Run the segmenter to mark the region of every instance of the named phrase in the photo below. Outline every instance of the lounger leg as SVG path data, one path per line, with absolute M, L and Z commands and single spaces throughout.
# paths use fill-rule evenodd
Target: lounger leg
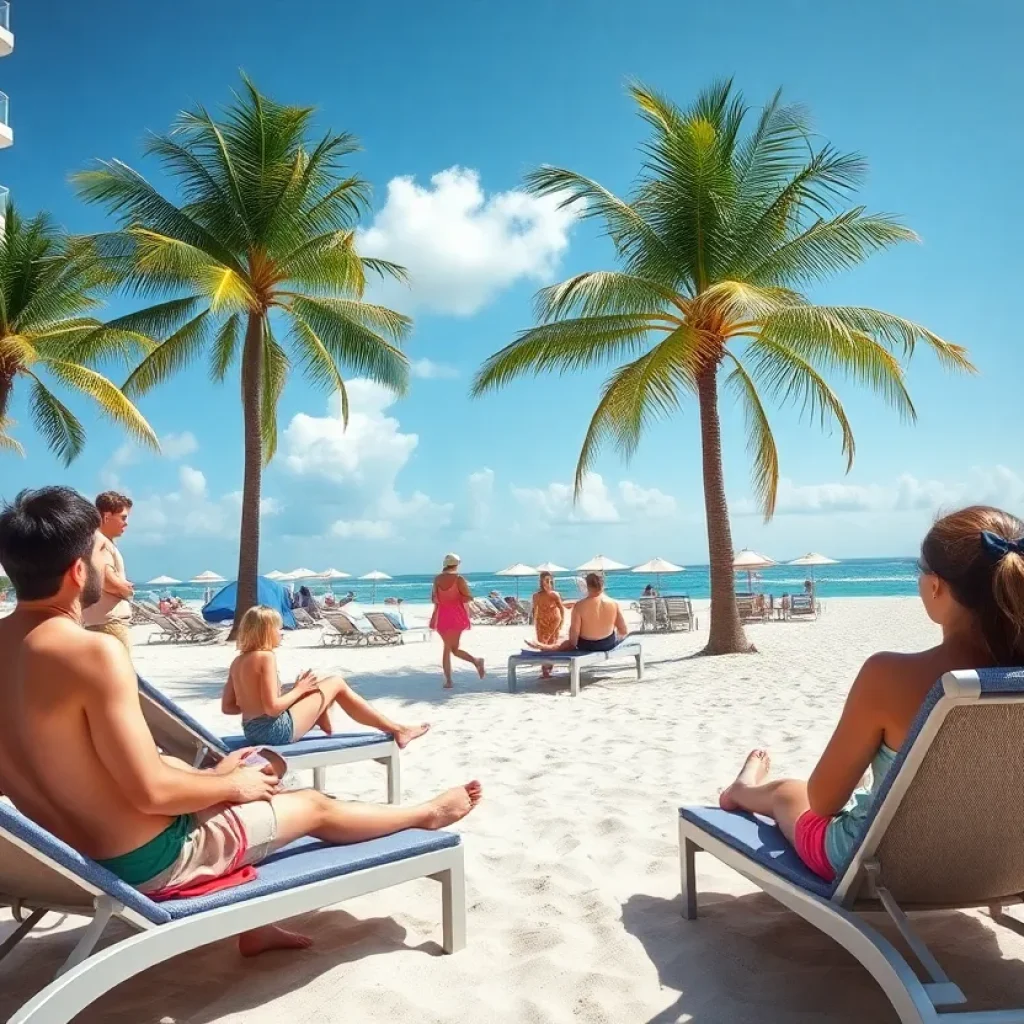
M 642 650 L 635 656 L 637 676 L 638 681 L 642 681 L 644 677 L 644 665 L 643 654 Z
M 456 863 L 451 868 L 432 877 L 442 884 L 443 936 L 443 948 L 445 953 L 450 954 L 460 951 L 466 944 L 466 910 L 464 860 L 463 850 L 460 846 L 454 851 L 457 855 Z
M 387 778 L 388 800 L 390 804 L 401 804 L 401 778 L 400 755 L 396 750 L 387 760 L 386 764 L 387 770 Z
M 123 909 L 122 905 L 106 895 L 95 898 L 95 913 L 85 932 L 68 958 L 57 972 L 57 978 L 76 966 L 89 957 L 111 918 Z
M 23 920 L 16 929 L 0 946 L 0 960 L 4 959 L 47 913 L 46 909 L 36 909 L 30 913 L 28 917 Z
M 512 693 L 516 692 L 517 688 L 516 662 L 513 656 L 508 659 L 507 678 L 508 691 Z
M 578 696 L 580 688 L 580 669 L 579 660 L 574 658 L 570 663 L 570 692 L 573 697 Z
M 688 920 L 695 920 L 697 916 L 697 894 L 695 872 L 695 854 L 700 848 L 691 840 L 685 837 L 680 830 L 680 852 L 681 888 L 683 903 L 683 917 Z
M 313 768 L 313 786 L 315 790 L 321 793 L 326 793 L 327 779 L 327 773 L 325 765 Z

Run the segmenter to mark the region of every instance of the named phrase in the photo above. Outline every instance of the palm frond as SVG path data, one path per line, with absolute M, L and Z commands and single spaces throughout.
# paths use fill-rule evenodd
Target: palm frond
M 207 339 L 211 313 L 209 309 L 204 309 L 154 348 L 129 376 L 123 387 L 125 394 L 135 397 L 143 396 L 154 387 L 170 378 L 194 359 L 204 347 Z
M 278 403 L 286 382 L 289 368 L 289 361 L 286 353 L 273 336 L 269 320 L 265 320 L 263 326 L 263 370 L 261 396 L 261 430 L 263 465 L 268 466 L 276 454 L 278 439 L 277 412 Z
M 30 410 L 35 426 L 51 450 L 67 467 L 80 453 L 85 441 L 85 432 L 80 422 L 74 415 L 43 383 L 32 371 L 22 371 L 31 379 L 30 398 Z
M 222 382 L 235 359 L 238 349 L 241 332 L 242 314 L 236 312 L 224 320 L 216 335 L 211 355 L 210 370 L 211 379 L 217 382 Z
M 345 395 L 344 381 L 331 353 L 307 322 L 298 314 L 292 313 L 291 345 L 299 354 L 302 367 L 306 376 L 314 385 L 325 389 L 332 393 L 336 391 Z M 347 427 L 347 409 L 343 409 L 343 421 Z
M 611 314 L 660 314 L 677 325 L 685 303 L 676 292 L 657 283 L 625 273 L 600 271 L 580 274 L 561 283 L 541 289 L 534 298 L 535 317 L 543 324 L 573 316 L 586 317 Z M 671 307 L 671 315 L 665 313 L 666 307 Z
M 777 447 L 765 409 L 758 393 L 756 385 L 738 358 L 733 353 L 726 351 L 726 357 L 735 365 L 724 382 L 737 393 L 743 405 L 747 430 L 747 452 L 751 459 L 751 479 L 755 497 L 762 510 L 766 522 L 772 518 L 776 506 L 779 477 L 779 461 Z
M 15 425 L 15 421 L 5 417 L 0 416 L 0 452 L 4 452 L 17 455 L 24 456 L 25 452 L 23 446 L 13 437 L 9 433 L 10 429 Z

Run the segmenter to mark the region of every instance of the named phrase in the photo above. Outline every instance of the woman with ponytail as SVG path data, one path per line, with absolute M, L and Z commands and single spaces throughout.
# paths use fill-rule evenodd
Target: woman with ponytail
M 919 563 L 919 594 L 929 617 L 942 629 L 942 640 L 935 648 L 912 654 L 877 653 L 864 663 L 850 691 L 838 725 L 809 780 L 768 780 L 770 761 L 764 749 L 750 752 L 737 778 L 719 797 L 725 810 L 741 809 L 773 818 L 803 861 L 822 878 L 831 881 L 846 862 L 874 800 L 931 686 L 946 672 L 982 667 L 1024 665 L 1024 522 L 1007 513 L 987 506 L 973 506 L 938 519 L 923 541 Z M 873 771 L 871 789 L 857 789 L 868 767 Z

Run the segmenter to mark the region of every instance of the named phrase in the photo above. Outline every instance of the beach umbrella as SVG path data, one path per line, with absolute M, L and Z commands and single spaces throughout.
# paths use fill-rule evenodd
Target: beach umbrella
M 668 574 L 686 571 L 685 568 L 677 565 L 659 557 L 655 557 L 647 562 L 632 568 L 632 573 L 641 573 L 654 574 L 660 589 L 660 576 L 663 574 Z
M 748 578 L 748 586 L 753 589 L 752 579 L 754 570 L 773 566 L 777 564 L 774 560 L 749 549 L 742 549 L 734 555 L 733 566 L 735 571 L 746 571 Z
M 544 562 L 537 566 L 537 572 L 549 572 L 553 573 L 560 572 L 568 572 L 568 569 L 553 562 Z
M 501 576 L 510 576 L 516 578 L 516 598 L 518 601 L 519 595 L 519 578 L 525 576 L 537 576 L 539 571 L 538 569 L 522 563 L 517 563 L 497 572 L 496 575 Z
M 283 578 L 289 581 L 304 579 L 311 579 L 319 576 L 316 572 L 307 568 L 298 568 L 286 574 Z
M 265 578 L 276 582 L 279 582 L 287 578 L 288 574 L 276 569 L 263 575 Z
M 330 581 L 342 579 L 351 578 L 351 574 L 343 572 L 334 568 L 330 568 L 319 574 L 317 578 Z
M 810 567 L 810 572 L 812 583 L 814 579 L 814 566 L 838 564 L 838 560 L 833 559 L 819 553 L 809 552 L 808 553 L 785 564 L 796 566 L 805 566 Z
M 150 586 L 167 586 L 180 584 L 182 581 L 166 575 L 160 575 L 148 581 L 145 585 Z
M 208 570 L 203 572 L 192 578 L 189 582 L 193 584 L 197 584 L 201 585 L 205 584 L 226 583 L 227 581 L 225 578 L 214 572 Z
M 387 574 L 377 570 L 374 570 L 358 578 L 372 581 L 372 592 L 371 603 L 375 603 L 376 591 L 376 585 L 378 581 L 389 580 L 393 578 Z
M 625 564 L 618 562 L 603 555 L 597 555 L 589 561 L 577 567 L 576 572 L 598 572 L 603 573 L 614 570 L 619 570 L 628 568 Z

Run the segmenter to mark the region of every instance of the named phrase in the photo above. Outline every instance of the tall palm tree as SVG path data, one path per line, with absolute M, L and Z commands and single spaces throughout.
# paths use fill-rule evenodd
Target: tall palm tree
M 69 391 L 92 398 L 101 413 L 124 428 L 135 440 L 158 449 L 157 437 L 132 403 L 114 384 L 90 365 L 113 356 L 132 357 L 151 346 L 147 338 L 130 329 L 118 329 L 116 320 L 105 326 L 92 314 L 101 304 L 96 292 L 104 282 L 91 261 L 81 258 L 69 240 L 43 212 L 25 221 L 8 200 L 0 243 L 0 451 L 23 453 L 22 445 L 11 434 L 10 403 L 16 387 L 27 386 L 30 413 L 35 426 L 55 455 L 67 466 L 82 450 L 86 433 L 79 419 L 48 387 L 47 378 Z
M 813 140 L 804 111 L 774 97 L 744 133 L 749 110 L 728 81 L 706 89 L 687 111 L 640 85 L 630 91 L 650 129 L 639 179 L 628 201 L 617 197 L 596 182 L 570 170 L 546 167 L 529 174 L 528 187 L 538 195 L 564 195 L 563 205 L 580 203 L 584 216 L 601 218 L 623 264 L 623 270 L 585 273 L 539 292 L 536 303 L 538 324 L 484 362 L 472 389 L 477 396 L 528 373 L 572 372 L 625 359 L 609 376 L 586 434 L 576 471 L 576 494 L 601 445 L 610 439 L 628 459 L 651 421 L 674 413 L 686 398 L 696 398 L 699 414 L 711 577 L 712 619 L 707 654 L 749 651 L 737 610 L 732 571 L 733 548 L 724 483 L 718 398 L 720 384 L 736 395 L 745 409 L 754 491 L 767 521 L 774 513 L 779 475 L 778 453 L 766 411 L 766 400 L 796 404 L 823 427 L 838 426 L 849 471 L 856 445 L 843 405 L 825 377 L 835 375 L 872 388 L 906 420 L 916 415 L 905 385 L 903 363 L 922 342 L 951 370 L 973 371 L 964 349 L 901 317 L 869 308 L 814 305 L 799 289 L 860 263 L 873 253 L 917 237 L 891 217 L 844 206 L 866 170 L 864 160 Z
M 403 393 L 407 385 L 408 362 L 398 346 L 412 324 L 405 316 L 362 300 L 368 271 L 403 279 L 404 271 L 391 263 L 359 257 L 354 245 L 354 225 L 367 206 L 368 188 L 360 178 L 342 174 L 343 160 L 358 148 L 352 135 L 329 133 L 317 141 L 310 138 L 312 109 L 278 104 L 261 95 L 247 78 L 219 119 L 202 108 L 180 114 L 169 135 L 150 137 L 145 148 L 179 184 L 181 201 L 174 203 L 127 165 L 115 160 L 75 176 L 78 191 L 86 200 L 104 205 L 120 220 L 120 230 L 92 238 L 101 261 L 130 290 L 164 299 L 138 315 L 136 323 L 164 338 L 127 378 L 125 392 L 140 396 L 207 352 L 211 377 L 223 381 L 239 354 L 244 432 L 244 469 L 236 621 L 256 600 L 261 472 L 276 452 L 277 404 L 293 359 L 313 383 L 340 394 L 343 419 L 349 412 L 341 366 Z M 277 338 L 276 324 L 286 331 L 291 358 Z

